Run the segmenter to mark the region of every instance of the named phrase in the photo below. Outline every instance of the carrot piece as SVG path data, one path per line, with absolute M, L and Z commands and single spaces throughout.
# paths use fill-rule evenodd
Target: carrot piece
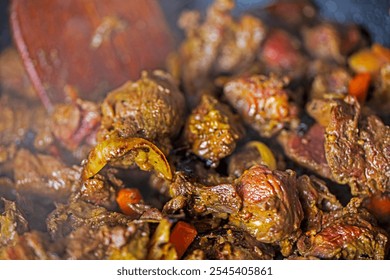
M 365 99 L 366 99 L 371 80 L 371 75 L 368 73 L 359 73 L 352 78 L 349 84 L 349 93 L 351 96 L 355 96 L 360 103 L 364 103 Z
M 189 246 L 193 241 L 195 238 L 197 234 L 195 227 L 185 222 L 181 221 L 179 221 L 174 227 L 171 233 L 170 238 L 170 242 L 175 248 L 179 259 L 182 257 Z
M 142 199 L 142 197 L 138 189 L 134 188 L 126 188 L 120 190 L 117 195 L 116 200 L 122 212 L 127 215 L 131 215 L 135 213 L 134 212 L 133 210 L 130 206 L 130 204 L 134 204 L 139 203 Z

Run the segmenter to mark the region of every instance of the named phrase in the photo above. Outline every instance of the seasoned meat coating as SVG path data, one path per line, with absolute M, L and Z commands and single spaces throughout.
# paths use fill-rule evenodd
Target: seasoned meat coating
M 380 71 L 375 84 L 375 90 L 374 88 L 372 99 L 370 100 L 368 105 L 381 115 L 385 117 L 390 117 L 390 63 L 387 63 L 380 68 Z
M 211 214 L 217 217 L 222 217 L 226 218 L 228 214 L 235 212 L 237 213 L 241 208 L 242 204 L 242 200 L 238 194 L 234 185 L 227 183 L 210 186 L 206 186 L 199 183 L 190 181 L 182 172 L 176 174 L 174 179 L 170 186 L 170 193 L 173 198 L 165 204 L 163 212 L 168 213 L 174 213 L 181 209 L 186 209 L 192 216 L 205 216 Z
M 104 208 L 111 210 L 115 210 L 117 206 L 115 201 L 116 195 L 116 191 L 119 187 L 116 181 L 111 180 L 110 176 L 105 176 L 98 174 L 91 178 L 84 181 L 82 186 L 80 190 L 80 199 L 98 206 L 106 207 Z M 122 183 L 120 186 L 123 187 Z
M 238 213 L 232 213 L 229 218 L 229 223 L 248 232 L 258 240 L 265 243 L 276 244 L 280 246 L 283 255 L 287 256 L 291 253 L 292 245 L 300 233 L 300 224 L 303 218 L 303 214 L 302 207 L 299 201 L 295 174 L 291 171 L 284 172 L 277 170 L 273 171 L 262 165 L 257 165 L 249 169 L 239 178 L 234 183 L 238 193 L 244 204 Z
M 335 196 L 329 190 L 324 181 L 312 176 L 303 175 L 298 178 L 297 186 L 299 193 L 299 197 L 304 213 L 304 219 L 302 222 L 302 230 L 305 232 L 317 231 L 316 232 L 320 231 L 324 217 L 325 216 L 333 211 L 342 209 L 342 205 Z
M 330 122 L 326 129 L 325 144 L 325 152 L 327 161 L 331 169 L 333 178 L 339 183 L 344 184 L 349 183 L 353 195 L 369 195 L 378 192 L 390 191 L 390 127 L 383 124 L 379 118 L 373 115 L 366 116 L 361 116 L 360 105 L 353 97 L 348 97 L 343 101 L 338 101 L 338 105 L 332 109 Z
M 22 97 L 31 101 L 37 101 L 38 97 L 32 85 L 24 67 L 21 59 L 15 47 L 9 47 L 0 52 L 0 75 L 1 89 L 15 96 Z
M 190 146 L 193 153 L 205 160 L 212 166 L 216 167 L 221 159 L 229 155 L 234 151 L 236 144 L 243 132 L 243 128 L 239 121 L 238 116 L 234 115 L 230 110 L 229 107 L 219 102 L 213 97 L 205 94 L 202 98 L 201 102 L 192 112 L 188 118 L 185 128 L 185 140 Z
M 272 75 L 268 77 L 261 75 L 255 75 L 249 77 L 237 78 L 227 83 L 224 88 L 224 93 L 229 102 L 238 112 L 242 117 L 246 123 L 252 127 L 264 137 L 270 137 L 274 135 L 284 127 L 292 122 L 296 117 L 297 109 L 294 105 L 289 103 L 287 91 L 283 89 L 287 82 Z
M 99 206 L 80 200 L 72 199 L 69 203 L 65 204 L 57 205 L 57 207 L 54 211 L 50 213 L 47 219 L 47 227 L 49 232 L 53 239 L 66 237 L 70 233 L 82 226 L 87 226 L 92 229 L 96 229 L 103 225 L 114 226 L 127 225 L 133 220 L 128 217 L 118 212 L 112 212 L 103 207 Z
M 17 153 L 14 160 L 14 175 L 15 187 L 18 192 L 26 194 L 31 194 L 48 198 L 55 201 L 64 202 L 72 193 L 80 188 L 80 184 L 79 180 L 81 171 L 79 167 L 68 167 L 60 160 L 48 155 L 42 154 L 34 154 L 25 149 L 20 149 Z
M 351 79 L 351 75 L 349 73 L 345 68 L 341 67 L 333 67 L 327 71 L 320 73 L 316 75 L 312 83 L 310 91 L 310 99 L 323 98 L 327 94 L 331 93 L 341 98 L 348 94 L 348 86 Z
M 333 99 L 337 99 L 338 95 L 329 94 L 326 98 L 317 99 L 313 99 L 306 103 L 306 110 L 309 115 L 320 125 L 325 128 L 327 127 L 331 119 L 331 115 L 332 109 L 333 107 L 337 106 L 337 102 Z
M 228 174 L 233 177 L 237 178 L 241 176 L 244 172 L 246 170 L 255 165 L 264 165 L 268 166 L 271 170 L 276 169 L 277 163 L 272 151 L 262 142 L 254 141 L 249 142 L 238 151 L 233 154 L 230 158 L 228 166 Z
M 306 234 L 301 236 L 297 243 L 298 250 L 301 255 L 305 257 L 317 257 L 321 259 L 382 259 L 386 256 L 388 238 L 384 231 L 377 226 L 374 220 L 368 212 L 359 209 L 360 203 L 358 198 L 353 198 L 345 208 L 331 212 L 323 217 L 320 230 L 306 232 Z
M 5 260 L 51 260 L 60 259 L 59 255 L 61 247 L 56 244 L 51 243 L 49 237 L 44 233 L 32 230 L 22 235 L 17 237 L 14 243 L 9 245 L 2 248 L 0 246 L 0 259 Z
M 200 16 L 198 12 L 187 12 L 179 19 L 179 24 L 185 31 L 186 37 L 180 47 L 177 55 L 180 66 L 180 74 L 186 94 L 191 98 L 190 103 L 199 101 L 197 94 L 208 83 L 221 74 L 234 73 L 246 68 L 252 64 L 256 56 L 256 53 L 265 35 L 265 28 L 262 22 L 258 19 L 249 15 L 243 15 L 237 22 L 233 19 L 231 12 L 234 7 L 234 1 L 230 0 L 216 0 L 209 8 L 204 22 L 200 23 L 199 20 Z
M 57 140 L 62 146 L 74 154 L 76 158 L 81 160 L 87 156 L 86 152 L 90 149 L 92 145 L 96 144 L 96 133 L 101 121 L 100 110 L 99 106 L 93 102 L 77 99 L 69 104 L 59 104 L 54 107 L 50 117 L 50 129 Z M 81 146 L 87 146 L 84 148 Z
M 0 203 L 0 249 L 5 246 L 13 245 L 17 240 L 18 236 L 29 230 L 28 223 L 24 216 L 18 208 L 15 202 L 11 201 L 1 198 Z
M 139 260 L 146 259 L 149 239 L 149 227 L 147 223 L 132 223 L 127 226 L 112 226 L 105 225 L 95 228 L 91 228 L 85 225 L 81 226 L 64 238 L 64 242 L 66 245 L 64 259 L 79 260 L 119 259 L 126 260 Z
M 292 35 L 281 29 L 273 29 L 275 30 L 270 30 L 259 52 L 259 59 L 265 66 L 268 73 L 274 72 L 275 73 L 280 73 L 295 78 L 301 78 L 304 73 L 305 75 L 307 64 L 307 59 L 302 51 L 300 41 Z
M 252 236 L 246 232 L 233 227 L 226 226 L 222 228 L 210 232 L 206 232 L 198 236 L 192 244 L 187 253 L 184 259 L 205 259 L 228 260 L 267 260 L 272 259 L 275 253 L 272 247 L 258 241 Z
M 312 21 L 317 15 L 317 10 L 311 1 L 307 0 L 297 0 L 293 1 L 289 0 L 279 0 L 271 3 L 266 7 L 268 14 L 277 19 L 282 23 L 286 23 L 289 27 L 293 26 L 295 28 L 301 25 L 306 24 Z
M 325 140 L 325 129 L 317 123 L 313 124 L 305 134 L 301 135 L 297 132 L 291 131 L 284 131 L 279 135 L 278 140 L 287 156 L 292 160 L 302 166 L 326 178 L 332 179 L 332 173 L 325 156 L 325 150 L 324 146 Z
M 341 48 L 342 40 L 341 36 L 339 32 L 335 26 L 329 23 L 325 22 L 326 23 L 321 23 L 313 27 L 306 27 L 302 29 L 303 40 L 307 51 L 314 57 L 322 59 L 331 60 L 341 63 L 345 61 L 345 59 L 341 53 Z
M 27 101 L 24 99 L 16 98 L 9 95 L 0 95 L 0 145 L 8 145 L 12 144 L 21 145 L 29 145 L 30 147 L 34 147 L 40 151 L 45 150 L 53 143 L 53 137 L 50 130 L 49 118 L 44 108 L 37 103 Z
M 150 73 L 144 72 L 139 80 L 135 82 L 128 82 L 109 93 L 103 102 L 101 109 L 102 113 L 102 122 L 98 137 L 99 141 L 108 138 L 111 132 L 118 132 L 121 137 L 141 137 L 156 143 L 160 144 L 162 149 L 166 151 L 171 147 L 170 140 L 178 134 L 183 124 L 185 108 L 184 98 L 173 79 L 170 75 L 162 71 L 155 71 Z

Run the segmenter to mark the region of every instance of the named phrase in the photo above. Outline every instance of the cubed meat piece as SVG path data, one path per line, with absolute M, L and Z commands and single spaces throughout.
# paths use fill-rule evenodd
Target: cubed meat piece
M 359 103 L 353 97 L 347 97 L 346 99 L 338 101 L 338 105 L 333 108 L 331 114 L 331 120 L 326 128 L 325 143 L 325 155 L 334 179 L 339 183 L 344 184 L 349 183 L 353 195 L 369 195 L 378 192 L 390 191 L 390 127 L 385 125 L 379 118 L 373 115 L 366 116 L 362 116 Z
M 260 49 L 259 56 L 259 60 L 263 62 L 268 73 L 274 72 L 283 74 L 293 78 L 301 78 L 305 73 L 307 65 L 307 60 L 302 51 L 300 41 L 292 35 L 281 29 L 274 29 L 269 31 L 264 43 Z
M 351 75 L 349 73 L 345 68 L 341 67 L 333 67 L 328 71 L 316 75 L 312 83 L 310 91 L 310 99 L 316 99 L 324 98 L 327 94 L 331 94 L 336 95 L 341 98 L 348 94 L 348 86 L 351 79 Z
M 382 228 L 377 227 L 376 223 L 372 216 L 365 210 L 359 209 L 360 205 L 359 199 L 353 198 L 345 208 L 327 213 L 322 218 L 320 230 L 314 230 L 306 232 L 306 234 L 301 236 L 297 243 L 298 250 L 301 255 L 305 257 L 316 257 L 322 259 L 347 259 L 351 260 L 362 259 L 384 259 L 387 251 L 388 237 Z
M 42 154 L 34 154 L 25 149 L 20 149 L 17 153 L 14 160 L 14 175 L 15 187 L 17 191 L 23 194 L 31 194 L 43 197 L 45 197 L 57 202 L 64 202 L 72 193 L 80 188 L 80 176 L 81 170 L 77 167 L 68 167 L 60 160 L 48 155 Z
M 302 30 L 305 47 L 306 49 L 313 57 L 322 59 L 331 60 L 336 62 L 341 63 L 345 61 L 345 57 L 341 54 L 341 50 L 342 40 L 340 33 L 337 28 L 333 25 L 329 23 L 325 22 L 317 25 L 313 27 L 306 27 Z
M 53 134 L 62 145 L 66 149 L 71 152 L 75 152 L 82 145 L 87 145 L 90 150 L 92 145 L 96 144 L 96 135 L 101 119 L 99 105 L 92 102 L 79 99 L 77 99 L 73 102 L 68 104 L 57 104 L 54 108 L 50 118 L 51 130 Z M 80 156 L 80 158 L 85 158 L 86 154 Z
M 316 123 L 310 127 L 308 131 L 303 136 L 296 132 L 289 132 L 285 131 L 280 134 L 278 140 L 287 156 L 292 160 L 302 166 L 326 178 L 332 179 L 332 174 L 326 159 L 324 146 L 325 140 L 325 129 L 320 125 Z
M 224 93 L 230 103 L 238 112 L 247 124 L 254 128 L 261 136 L 270 137 L 274 135 L 284 127 L 289 125 L 296 119 L 297 113 L 297 109 L 295 105 L 289 102 L 288 92 L 283 88 L 287 82 L 274 76 L 255 75 L 248 77 L 234 79 L 226 84 L 224 88 Z
M 234 183 L 238 194 L 241 198 L 243 202 L 243 206 L 238 213 L 232 213 L 229 218 L 229 223 L 248 232 L 259 241 L 280 246 L 282 254 L 285 256 L 291 255 L 293 245 L 301 232 L 300 227 L 303 216 L 303 211 L 298 196 L 297 183 L 295 175 L 292 171 L 283 172 L 277 170 L 273 171 L 262 165 L 257 165 L 249 169 L 239 178 Z
M 204 233 L 198 236 L 189 249 L 185 257 L 187 259 L 206 259 L 229 260 L 265 260 L 272 259 L 275 253 L 272 247 L 258 241 L 252 236 L 245 231 L 232 227 L 224 227 L 226 228 L 219 229 Z
M 144 72 L 139 80 L 134 82 L 127 82 L 119 88 L 110 92 L 103 102 L 101 109 L 102 111 L 102 122 L 98 137 L 98 141 L 109 138 L 110 133 L 117 132 L 122 137 L 141 137 L 158 144 L 164 151 L 168 151 L 171 146 L 171 139 L 175 137 L 179 132 L 184 121 L 184 115 L 185 109 L 184 98 L 177 85 L 171 76 L 165 72 L 156 70 L 149 74 Z
M 234 7 L 234 1 L 230 0 L 217 0 L 208 8 L 206 18 L 201 23 L 199 13 L 191 11 L 183 14 L 179 21 L 179 25 L 185 30 L 186 37 L 180 46 L 177 55 L 179 75 L 183 83 L 184 89 L 190 104 L 196 106 L 200 100 L 199 92 L 216 77 L 222 74 L 231 74 L 236 73 L 251 66 L 256 58 L 257 51 L 261 43 L 265 36 L 265 28 L 261 20 L 249 15 L 243 15 L 237 22 L 233 17 L 231 12 Z
M 243 132 L 243 128 L 238 117 L 232 113 L 229 107 L 221 103 L 216 99 L 208 95 L 203 95 L 201 102 L 192 112 L 188 118 L 185 128 L 185 137 L 186 141 L 190 146 L 191 151 L 198 156 L 207 161 L 209 165 L 216 167 L 220 160 L 229 155 L 234 151 L 236 144 Z

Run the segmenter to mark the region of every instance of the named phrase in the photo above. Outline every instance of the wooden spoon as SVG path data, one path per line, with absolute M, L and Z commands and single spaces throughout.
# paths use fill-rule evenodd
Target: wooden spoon
M 76 89 L 80 97 L 90 100 L 98 100 L 108 91 L 122 84 L 127 80 L 138 78 L 141 70 L 150 70 L 164 66 L 166 56 L 173 48 L 174 40 L 157 1 L 153 0 L 132 1 L 114 0 L 107 1 L 93 0 L 13 0 L 11 7 L 11 24 L 13 37 L 31 81 L 46 108 L 50 111 L 55 103 L 67 101 L 66 88 L 70 87 Z

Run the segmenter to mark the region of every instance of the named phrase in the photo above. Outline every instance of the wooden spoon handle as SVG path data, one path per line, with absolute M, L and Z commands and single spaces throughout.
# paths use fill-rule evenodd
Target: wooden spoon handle
M 114 0 L 107 1 L 93 0 L 13 0 L 11 8 L 11 26 L 14 39 L 32 83 L 45 106 L 50 110 L 55 103 L 64 102 L 67 98 L 65 90 L 66 86 L 74 87 L 79 93 L 80 97 L 90 100 L 99 100 L 103 94 L 130 79 L 137 79 L 140 71 L 163 67 L 166 56 L 173 48 L 173 38 L 157 1 L 153 0 L 132 1 Z

